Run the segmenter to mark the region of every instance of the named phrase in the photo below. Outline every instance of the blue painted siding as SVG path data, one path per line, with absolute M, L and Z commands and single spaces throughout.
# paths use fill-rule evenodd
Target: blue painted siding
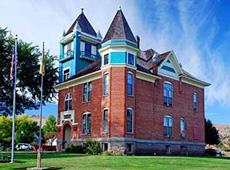
M 137 44 L 135 43 L 130 42 L 125 40 L 111 40 L 102 44 L 102 48 L 103 48 L 109 45 L 127 45 L 131 46 L 135 48 L 137 48 Z
M 109 56 L 109 60 L 111 64 L 125 64 L 126 62 L 126 52 L 111 52 Z

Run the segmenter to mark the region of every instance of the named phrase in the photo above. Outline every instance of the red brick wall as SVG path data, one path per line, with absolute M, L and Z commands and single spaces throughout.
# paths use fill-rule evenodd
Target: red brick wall
M 92 101 L 88 103 L 83 103 L 82 100 L 83 84 L 79 85 L 59 91 L 59 93 L 58 124 L 60 120 L 60 112 L 64 111 L 64 97 L 68 92 L 72 92 L 72 107 L 75 111 L 75 121 L 79 124 L 72 127 L 72 138 L 86 138 L 109 137 L 135 137 L 141 139 L 182 141 L 199 142 L 204 142 L 204 90 L 184 83 L 180 85 L 179 81 L 174 80 L 164 77 L 155 84 L 145 81 L 139 79 L 135 79 L 136 71 L 128 68 L 120 67 L 111 67 L 106 69 L 102 70 L 102 79 L 99 79 L 92 82 Z M 163 101 L 163 81 L 170 81 L 173 85 L 173 106 L 171 107 L 164 106 Z M 173 138 L 164 138 L 163 133 L 163 119 L 164 115 L 171 115 L 173 118 Z M 91 112 L 91 135 L 81 135 L 82 114 L 85 112 Z M 126 108 L 130 107 L 133 108 L 134 118 L 134 134 L 126 134 Z M 134 96 L 127 96 L 126 88 L 127 76 L 128 70 L 134 73 Z M 109 110 L 109 133 L 102 133 L 102 110 L 107 107 Z M 103 96 L 103 76 L 105 72 L 109 72 L 109 96 Z M 180 119 L 185 118 L 185 138 L 181 140 L 180 133 Z M 198 109 L 197 113 L 193 111 L 193 95 L 195 91 L 198 95 L 197 97 Z M 198 125 L 198 140 L 193 138 L 194 123 Z M 64 133 L 63 132 L 64 126 L 58 128 L 58 138 L 62 138 Z
M 181 87 L 179 81 L 173 80 L 162 76 L 162 79 L 157 81 L 155 88 L 153 83 L 148 82 L 137 79 L 136 90 L 136 137 L 144 139 L 166 140 L 179 141 L 204 142 L 204 90 L 200 88 L 196 87 L 183 83 L 181 83 Z M 170 81 L 173 85 L 173 106 L 171 107 L 164 106 L 163 101 L 163 81 Z M 163 135 L 163 119 L 164 115 L 169 115 L 173 117 L 173 138 L 165 138 Z M 181 140 L 180 131 L 180 121 L 181 117 L 185 119 L 185 138 Z M 198 97 L 197 95 L 198 111 L 194 113 L 193 106 L 193 93 L 197 91 Z M 198 124 L 198 139 L 194 139 L 193 135 L 194 129 L 194 124 Z

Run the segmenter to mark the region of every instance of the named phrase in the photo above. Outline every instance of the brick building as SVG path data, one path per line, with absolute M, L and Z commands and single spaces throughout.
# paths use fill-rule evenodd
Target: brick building
M 81 13 L 66 33 L 64 32 L 60 40 L 60 52 L 59 83 L 56 87 L 59 91 L 58 122 L 58 143 L 57 150 L 65 149 L 69 144 L 83 144 L 87 138 L 99 141 L 101 145 L 102 151 L 109 150 L 110 152 L 123 151 L 128 154 L 203 154 L 205 143 L 204 126 L 204 88 L 210 84 L 197 79 L 182 68 L 172 50 L 161 54 L 152 49 L 143 51 L 139 48 L 140 38 L 134 36 L 121 10 L 118 10 L 104 38 L 101 36 L 100 32 L 96 33 L 82 11 Z

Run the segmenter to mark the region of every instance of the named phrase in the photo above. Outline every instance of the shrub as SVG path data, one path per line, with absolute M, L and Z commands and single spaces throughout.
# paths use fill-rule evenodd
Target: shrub
M 86 142 L 86 153 L 92 155 L 98 155 L 100 152 L 100 146 L 99 142 L 90 140 L 91 139 L 87 139 Z
M 108 151 L 104 151 L 103 154 L 103 156 L 109 156 L 110 155 Z
M 85 147 L 84 147 L 80 145 L 73 146 L 75 145 L 70 145 L 66 150 L 66 152 L 73 153 L 85 153 Z

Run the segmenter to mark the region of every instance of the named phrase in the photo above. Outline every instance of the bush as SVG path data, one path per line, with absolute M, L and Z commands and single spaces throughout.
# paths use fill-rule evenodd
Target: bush
M 84 147 L 80 145 L 75 145 L 77 146 L 71 145 L 66 149 L 66 152 L 73 153 L 87 153 L 85 151 L 85 147 Z
M 86 153 L 92 155 L 98 155 L 100 152 L 100 146 L 99 142 L 90 140 L 91 139 L 87 139 L 86 142 Z
M 109 156 L 110 155 L 108 151 L 104 151 L 103 156 Z

